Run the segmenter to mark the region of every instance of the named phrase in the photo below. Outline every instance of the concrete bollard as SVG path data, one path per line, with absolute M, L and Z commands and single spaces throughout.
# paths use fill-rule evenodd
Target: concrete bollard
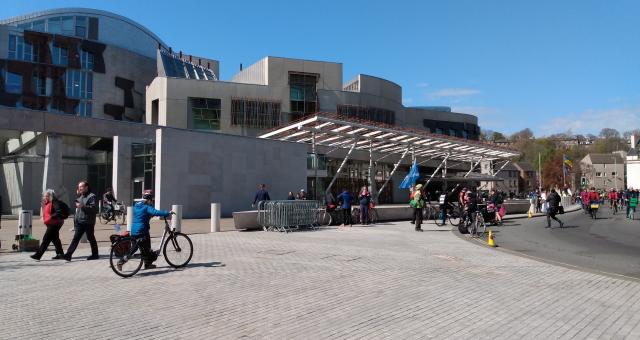
M 171 228 L 177 232 L 181 232 L 182 209 L 182 205 L 172 205 L 171 211 L 172 211 L 176 214 L 172 217 L 171 222 Z
M 212 203 L 211 206 L 211 232 L 219 232 L 220 230 L 220 203 Z
M 126 213 L 126 219 L 127 231 L 131 232 L 131 227 L 133 219 L 133 207 L 131 206 L 127 206 Z

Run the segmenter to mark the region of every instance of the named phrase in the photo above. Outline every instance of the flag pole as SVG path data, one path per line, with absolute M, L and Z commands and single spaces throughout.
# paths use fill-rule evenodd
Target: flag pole
M 566 174 L 565 163 L 565 156 L 563 153 L 562 162 L 562 166 L 563 182 L 563 186 L 561 190 L 564 190 L 564 188 L 566 185 L 565 172 Z

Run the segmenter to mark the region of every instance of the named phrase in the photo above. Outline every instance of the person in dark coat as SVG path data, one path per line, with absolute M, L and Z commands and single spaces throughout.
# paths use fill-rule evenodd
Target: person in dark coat
M 30 257 L 36 260 L 40 260 L 43 255 L 46 251 L 50 243 L 53 243 L 56 251 L 56 256 L 52 258 L 53 260 L 64 259 L 64 252 L 61 241 L 59 237 L 59 232 L 64 223 L 64 219 L 68 213 L 68 207 L 56 198 L 54 190 L 47 189 L 43 195 L 42 203 L 43 221 L 46 227 L 46 230 L 39 249 Z
M 337 199 L 341 206 L 342 211 L 343 223 L 339 227 L 343 227 L 347 224 L 352 226 L 351 213 L 351 206 L 353 197 L 352 196 L 345 187 L 340 195 L 338 195 Z
M 551 219 L 552 219 L 558 222 L 561 229 L 565 224 L 555 216 L 558 214 L 561 200 L 560 195 L 554 190 L 556 189 L 551 189 L 551 191 L 547 198 L 547 201 L 549 205 L 547 212 L 547 224 L 546 228 L 551 228 Z
M 262 201 L 269 201 L 270 199 L 267 189 L 266 185 L 262 183 L 259 187 L 259 188 L 254 197 L 254 200 L 251 207 L 255 207 L 257 203 L 261 202 Z
M 87 258 L 87 260 L 94 260 L 99 259 L 98 246 L 94 233 L 96 220 L 96 216 L 98 212 L 98 204 L 96 196 L 91 192 L 89 184 L 87 181 L 82 181 L 78 183 L 77 196 L 75 203 L 76 212 L 74 217 L 75 233 L 71 243 L 64 257 L 66 261 L 70 261 L 82 236 L 86 233 L 87 239 L 90 243 L 92 255 Z
M 360 220 L 361 224 L 365 225 L 369 225 L 369 208 L 371 201 L 371 195 L 368 190 L 367 186 L 363 186 L 360 193 L 358 197 L 359 201 L 360 213 Z

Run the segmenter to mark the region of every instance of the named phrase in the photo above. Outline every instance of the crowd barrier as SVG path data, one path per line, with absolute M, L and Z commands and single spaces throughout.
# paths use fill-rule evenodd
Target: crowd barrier
M 319 228 L 319 213 L 321 210 L 321 205 L 319 201 L 311 200 L 287 200 L 283 201 L 262 201 L 258 203 L 258 224 L 262 226 L 265 231 L 274 231 L 287 232 L 304 228 L 315 229 Z

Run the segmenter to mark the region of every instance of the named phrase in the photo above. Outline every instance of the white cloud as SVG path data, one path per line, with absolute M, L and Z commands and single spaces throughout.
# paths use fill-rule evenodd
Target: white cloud
M 477 89 L 465 88 L 445 88 L 440 90 L 432 92 L 427 92 L 427 96 L 431 98 L 454 97 L 462 97 L 475 95 L 480 93 L 481 91 Z
M 570 113 L 564 116 L 551 119 L 541 130 L 548 134 L 552 134 L 561 131 L 566 131 L 570 129 L 575 133 L 581 134 L 585 134 L 589 133 L 598 134 L 602 128 L 614 128 L 621 132 L 631 130 L 636 128 L 640 128 L 640 107 L 624 107 L 624 108 L 590 109 L 575 113 Z

